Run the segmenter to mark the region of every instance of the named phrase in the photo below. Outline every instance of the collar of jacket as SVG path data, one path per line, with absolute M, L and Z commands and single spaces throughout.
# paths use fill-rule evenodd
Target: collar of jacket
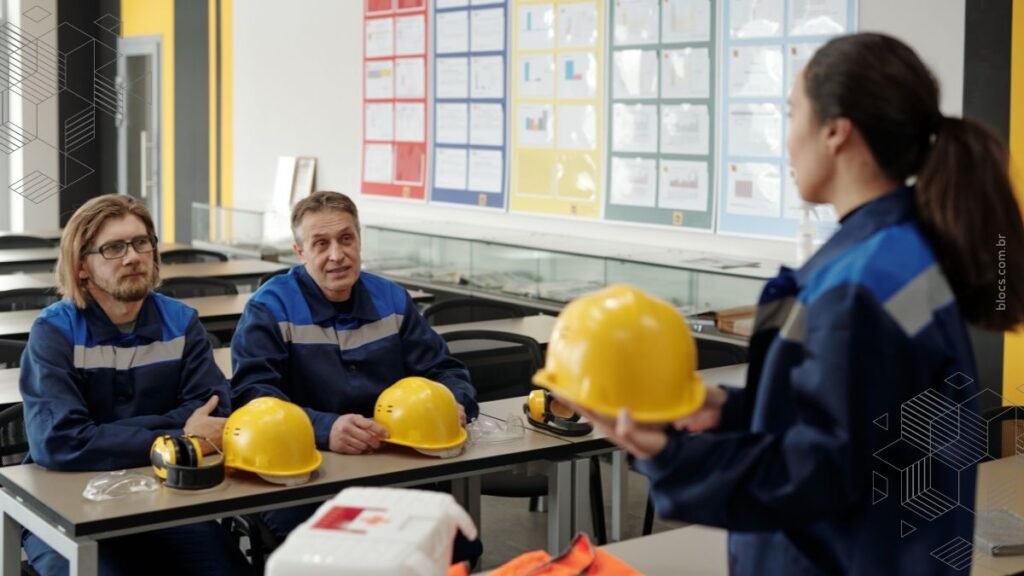
M 97 342 L 105 342 L 118 339 L 125 336 L 111 320 L 99 304 L 90 300 L 83 312 L 90 330 Z M 151 291 L 144 300 L 135 324 L 133 334 L 154 341 L 160 340 L 163 333 L 160 313 L 157 308 L 154 295 Z
M 309 275 L 304 266 L 296 266 L 299 286 L 309 306 L 312 321 L 317 324 L 332 320 L 338 315 L 334 306 L 325 296 L 317 284 Z M 360 277 L 353 286 L 351 293 L 352 305 L 352 317 L 358 319 L 372 321 L 380 319 L 376 308 L 373 304 L 371 296 L 364 283 L 360 272 Z
M 795 273 L 799 285 L 803 286 L 820 269 L 849 248 L 862 242 L 882 229 L 915 219 L 917 212 L 913 187 L 903 186 L 856 209 L 842 224 L 840 228 L 825 245 L 821 247 L 809 261 Z

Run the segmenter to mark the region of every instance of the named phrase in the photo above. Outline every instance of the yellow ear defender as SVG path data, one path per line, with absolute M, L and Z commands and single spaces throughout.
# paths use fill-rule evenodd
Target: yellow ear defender
M 196 490 L 210 488 L 219 484 L 224 480 L 223 456 L 216 457 L 212 462 L 204 462 L 200 442 L 207 439 L 191 435 L 177 436 L 164 435 L 157 438 L 151 447 L 150 454 L 151 461 L 155 474 L 163 480 L 168 487 L 186 490 Z
M 579 422 L 580 416 L 555 399 L 551 393 L 545 390 L 537 389 L 530 392 L 527 402 L 522 406 L 530 425 L 561 435 L 570 436 L 579 436 L 588 434 L 593 431 L 593 425 L 586 422 Z

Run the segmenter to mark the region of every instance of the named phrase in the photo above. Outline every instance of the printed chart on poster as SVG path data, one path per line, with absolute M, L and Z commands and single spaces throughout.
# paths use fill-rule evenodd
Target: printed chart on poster
M 609 137 L 608 191 L 605 215 L 607 219 L 680 226 L 709 230 L 713 224 L 714 117 L 715 109 L 716 56 L 715 52 L 716 0 L 611 0 L 611 53 L 609 59 L 609 73 L 612 80 Z
M 507 0 L 436 0 L 434 16 L 434 114 L 433 163 L 431 200 L 504 209 L 505 203 L 507 84 L 507 41 L 506 36 Z
M 427 0 L 364 0 L 366 11 L 364 23 L 363 173 L 362 193 L 424 200 L 427 162 Z
M 510 185 L 509 202 L 511 209 L 526 212 L 595 218 L 600 216 L 603 201 L 604 111 L 604 0 L 512 0 L 510 12 L 511 58 Z
M 799 195 L 796 176 L 790 168 L 785 143 L 789 125 L 785 102 L 796 77 L 818 48 L 834 36 L 851 32 L 856 28 L 855 0 L 724 0 L 722 57 L 723 91 L 720 108 L 722 134 L 718 231 L 723 233 L 786 238 L 795 238 L 804 206 Z M 837 227 L 835 214 L 831 207 L 818 205 L 810 217 L 816 222 L 818 239 L 828 238 Z

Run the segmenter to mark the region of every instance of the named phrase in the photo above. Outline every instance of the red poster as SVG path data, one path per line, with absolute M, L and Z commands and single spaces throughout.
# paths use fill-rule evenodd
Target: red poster
M 392 4 L 393 0 L 366 0 L 366 13 L 389 12 L 393 9 Z
M 426 0 L 367 0 L 368 17 L 364 19 L 364 83 L 362 178 L 362 192 L 368 194 L 425 200 L 426 187 L 427 147 L 426 87 L 428 77 Z

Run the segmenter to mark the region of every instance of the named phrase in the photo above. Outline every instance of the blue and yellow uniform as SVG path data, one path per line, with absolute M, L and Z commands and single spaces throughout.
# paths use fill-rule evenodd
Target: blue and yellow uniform
M 470 418 L 476 417 L 478 410 L 468 373 L 462 364 L 449 355 L 445 341 L 424 321 L 404 287 L 364 271 L 353 286 L 350 300 L 339 308 L 326 299 L 304 267 L 298 265 L 287 274 L 274 277 L 257 291 L 248 303 L 232 340 L 233 387 L 233 406 L 242 406 L 255 397 L 275 396 L 295 403 L 305 408 L 313 423 L 318 449 L 327 450 L 331 427 L 339 415 L 353 413 L 371 418 L 377 397 L 387 387 L 405 376 L 422 376 L 441 383 L 451 390 Z
M 986 451 L 977 435 L 957 432 L 977 422 L 975 364 L 965 325 L 949 285 L 917 220 L 913 188 L 904 188 L 869 203 L 847 216 L 835 236 L 799 271 L 784 269 L 763 288 L 751 348 L 747 388 L 730 390 L 718 430 L 703 434 L 671 434 L 665 451 L 637 465 L 652 481 L 655 505 L 662 516 L 730 529 L 729 561 L 731 574 L 958 574 L 948 552 L 964 548 L 970 554 L 977 463 Z
M 213 360 L 210 344 L 195 310 L 171 298 L 152 292 L 144 301 L 134 326 L 122 332 L 95 302 L 80 310 L 68 299 L 48 306 L 34 323 L 22 361 L 19 383 L 30 450 L 29 459 L 48 469 L 63 471 L 106 471 L 148 465 L 151 442 L 162 434 L 181 435 L 187 418 L 215 393 L 221 398 L 214 415 L 225 416 L 229 413 L 229 385 Z M 100 548 L 100 573 L 129 573 L 152 569 L 151 551 L 161 549 L 187 551 L 166 556 L 161 561 L 186 573 L 248 573 L 248 566 L 228 534 L 217 523 L 209 522 L 102 541 Z M 27 531 L 22 540 L 31 564 L 42 574 L 67 574 L 68 562 Z

